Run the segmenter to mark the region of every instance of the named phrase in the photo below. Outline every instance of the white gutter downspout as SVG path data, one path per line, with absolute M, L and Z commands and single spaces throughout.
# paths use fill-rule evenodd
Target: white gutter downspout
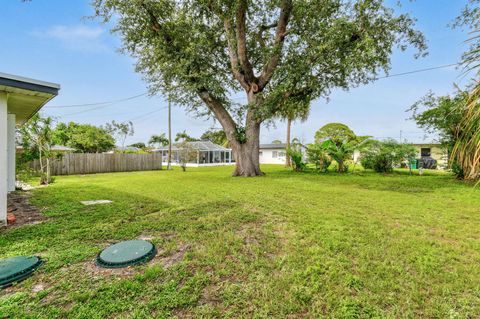
M 7 191 L 10 192 L 15 191 L 16 167 L 15 159 L 16 159 L 15 131 L 16 123 L 16 114 L 8 114 L 7 117 L 8 126 L 7 131 L 8 129 L 7 136 L 7 160 L 8 164 L 7 165 Z
M 0 226 L 6 226 L 7 222 L 7 168 L 8 164 L 7 157 L 7 121 L 8 123 L 7 116 L 7 94 L 3 92 L 0 92 Z

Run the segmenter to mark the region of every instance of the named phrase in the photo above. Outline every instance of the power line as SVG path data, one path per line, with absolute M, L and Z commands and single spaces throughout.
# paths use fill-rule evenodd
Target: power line
M 155 111 L 148 112 L 144 114 L 140 115 L 129 120 L 126 121 L 132 121 L 132 122 L 140 119 L 144 117 L 163 110 L 167 109 L 169 107 L 162 107 L 162 108 L 154 110 Z
M 103 105 L 99 106 L 91 108 L 88 109 L 75 112 L 62 115 L 58 116 L 58 117 L 62 118 L 64 117 L 68 117 L 74 115 L 76 115 L 93 111 L 104 108 L 111 105 Z
M 47 106 L 50 108 L 59 108 L 78 107 L 93 106 L 100 105 L 104 105 L 108 104 L 109 105 L 126 101 L 138 98 L 144 96 L 148 94 L 148 92 L 144 92 L 144 93 L 124 98 L 116 100 L 100 102 L 82 104 L 66 105 L 61 105 Z
M 58 105 L 46 106 L 49 108 L 61 108 L 80 107 L 93 106 L 102 105 L 107 106 L 118 103 L 138 98 L 144 96 L 148 95 L 148 91 L 143 93 L 132 96 L 120 99 L 108 101 L 89 103 L 82 104 L 62 105 Z M 423 72 L 455 66 L 462 65 L 459 63 L 453 63 L 451 64 L 441 65 L 439 66 L 427 68 L 420 69 L 399 73 L 378 77 L 375 79 L 382 79 L 400 76 L 418 73 Z M 242 100 L 245 98 L 236 97 L 231 100 Z
M 454 64 L 450 64 L 433 67 L 421 69 L 414 70 L 401 73 L 391 74 L 393 75 L 388 75 L 376 78 L 377 79 L 381 79 L 400 76 L 406 75 L 434 70 L 439 69 L 451 67 L 460 65 L 460 63 L 452 63 Z

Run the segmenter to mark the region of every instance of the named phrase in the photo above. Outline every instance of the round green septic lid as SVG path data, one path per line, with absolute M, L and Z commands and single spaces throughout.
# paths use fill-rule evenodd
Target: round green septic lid
M 14 257 L 5 259 L 0 259 L 0 287 L 3 288 L 9 286 L 15 282 L 25 279 L 29 276 L 39 267 L 42 262 L 40 258 L 35 256 L 18 256 Z
M 156 254 L 156 248 L 151 242 L 143 240 L 130 240 L 117 243 L 110 246 L 103 250 L 97 257 L 97 265 L 106 268 L 121 268 L 146 262 L 152 259 Z

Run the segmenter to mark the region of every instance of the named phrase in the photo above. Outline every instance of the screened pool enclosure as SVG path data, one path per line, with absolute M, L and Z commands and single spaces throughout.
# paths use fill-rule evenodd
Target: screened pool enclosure
M 232 150 L 213 143 L 209 141 L 196 141 L 194 142 L 188 142 L 189 147 L 196 153 L 196 157 L 192 157 L 193 159 L 188 162 L 187 166 L 205 166 L 228 165 L 234 163 L 234 159 L 232 155 Z M 179 153 L 181 150 L 178 144 L 172 144 L 172 165 L 179 165 Z M 161 152 L 163 165 L 166 165 L 168 161 L 168 146 L 166 146 L 152 150 L 155 152 Z

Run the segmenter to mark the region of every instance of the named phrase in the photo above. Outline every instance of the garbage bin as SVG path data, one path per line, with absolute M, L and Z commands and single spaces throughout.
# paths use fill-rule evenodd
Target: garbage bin
M 417 160 L 415 159 L 416 160 L 411 160 L 410 164 L 410 168 L 413 169 L 417 169 Z

